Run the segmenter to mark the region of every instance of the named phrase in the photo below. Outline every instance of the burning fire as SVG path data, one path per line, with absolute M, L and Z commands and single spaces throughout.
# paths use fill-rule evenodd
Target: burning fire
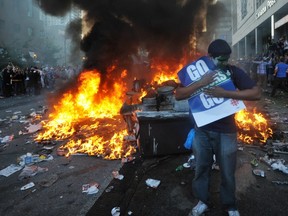
M 158 83 L 162 83 L 168 80 L 172 80 L 176 81 L 178 80 L 177 73 L 184 66 L 181 64 L 179 64 L 177 68 L 170 68 L 169 65 L 161 64 L 163 65 L 152 65 L 151 68 L 156 71 L 155 75 L 153 79 L 153 82 Z M 168 74 L 167 72 L 168 70 Z
M 184 64 L 185 63 L 166 64 L 167 63 L 153 62 L 151 64 L 151 69 L 153 76 L 151 83 L 149 84 L 150 88 L 151 89 L 142 89 L 141 92 L 140 100 L 141 102 L 141 98 L 145 97 L 145 96 L 150 93 L 146 91 L 149 90 L 157 91 L 156 90 L 156 88 L 160 85 L 168 81 L 174 81 L 175 83 L 179 83 L 179 80 L 177 75 L 178 71 L 179 71 L 183 68 Z
M 177 65 L 176 67 L 172 67 L 166 64 L 152 64 L 151 67 L 155 75 L 153 78 L 153 82 L 161 84 L 162 83 L 168 80 L 171 80 L 178 81 L 178 79 L 177 72 L 182 69 L 184 65 L 182 64 Z
M 108 86 L 104 84 L 103 89 L 99 89 L 101 79 L 100 74 L 96 71 L 87 71 L 81 73 L 78 79 L 79 86 L 76 91 L 69 91 L 65 93 L 59 103 L 54 106 L 54 111 L 49 116 L 48 122 L 43 122 L 43 126 L 44 132 L 39 134 L 36 138 L 36 141 L 48 140 L 52 139 L 57 140 L 63 140 L 68 138 L 71 140 L 61 147 L 66 150 L 68 156 L 74 153 L 86 153 L 89 155 L 96 155 L 108 159 L 117 159 L 131 155 L 136 150 L 131 145 L 125 144 L 124 140 L 126 133 L 126 125 L 123 124 L 119 111 L 123 103 L 123 94 L 126 90 L 125 84 L 119 81 L 114 83 L 114 85 L 108 89 Z M 125 70 L 120 76 L 125 76 Z
M 257 113 L 255 107 L 253 111 L 254 112 L 248 112 L 248 110 L 242 110 L 237 113 L 236 113 L 235 117 L 236 123 L 238 127 L 238 140 L 239 140 L 247 144 L 252 144 L 258 141 L 263 144 L 265 144 L 267 139 L 272 136 L 273 132 L 271 128 L 269 128 L 267 120 L 264 118 L 263 114 L 259 113 Z
M 128 139 L 127 130 L 127 126 L 119 112 L 123 104 L 125 93 L 128 90 L 122 79 L 127 76 L 127 71 L 123 70 L 119 78 L 112 78 L 112 71 L 116 69 L 113 66 L 107 70 L 107 75 L 110 81 L 112 79 L 114 84 L 108 87 L 108 83 L 102 83 L 101 88 L 100 87 L 101 78 L 100 73 L 95 70 L 89 71 L 83 71 L 78 78 L 78 89 L 67 91 L 62 97 L 58 104 L 54 106 L 54 110 L 49 116 L 48 121 L 43 121 L 43 132 L 39 133 L 35 139 L 36 141 L 55 140 L 68 141 L 58 149 L 64 151 L 66 156 L 77 153 L 100 156 L 106 159 L 117 159 L 130 156 L 137 151 Z M 238 139 L 246 143 L 250 144 L 260 140 L 261 143 L 265 143 L 268 138 L 272 136 L 272 129 L 269 128 L 266 120 L 261 113 L 256 113 L 255 110 L 251 113 L 246 110 L 242 110 L 235 115 L 235 119 L 239 129 Z M 172 79 L 175 83 L 177 79 L 177 73 L 184 65 L 180 64 L 175 67 L 170 67 L 164 64 L 152 64 L 151 67 L 154 77 L 150 85 L 153 87 L 154 84 L 158 85 Z

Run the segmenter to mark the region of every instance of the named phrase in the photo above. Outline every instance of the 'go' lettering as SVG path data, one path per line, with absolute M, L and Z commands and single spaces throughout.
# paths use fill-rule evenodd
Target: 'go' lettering
M 203 93 L 201 93 L 200 96 L 201 101 L 203 105 L 206 109 L 208 109 L 218 104 L 220 104 L 224 102 L 224 98 L 220 98 L 212 97 L 212 98 L 208 96 Z
M 192 81 L 196 81 L 197 80 L 202 76 L 208 71 L 209 71 L 209 69 L 205 62 L 206 61 L 200 60 L 196 62 L 195 65 L 189 65 L 186 69 L 187 73 Z

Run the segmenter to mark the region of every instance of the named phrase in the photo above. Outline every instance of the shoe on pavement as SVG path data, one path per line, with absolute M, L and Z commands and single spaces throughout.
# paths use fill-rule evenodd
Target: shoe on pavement
M 204 212 L 208 210 L 208 206 L 204 203 L 201 201 L 200 200 L 197 204 L 192 210 L 189 215 L 190 216 L 199 216 L 203 214 Z
M 228 215 L 231 216 L 240 216 L 240 212 L 239 214 L 238 210 L 228 210 Z

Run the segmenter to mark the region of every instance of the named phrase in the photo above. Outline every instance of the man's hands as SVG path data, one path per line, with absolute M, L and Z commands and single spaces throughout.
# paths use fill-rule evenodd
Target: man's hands
M 206 89 L 204 91 L 205 94 L 210 96 L 213 97 L 225 97 L 226 90 L 218 86 L 214 86 Z M 217 73 L 217 72 L 212 71 L 214 72 L 206 73 L 199 82 L 202 82 L 200 83 L 204 85 L 202 86 L 206 86 L 213 82 Z
M 205 94 L 210 96 L 213 97 L 217 97 L 217 98 L 221 97 L 225 97 L 227 90 L 226 90 L 221 87 L 217 86 L 213 86 L 213 87 L 208 88 L 204 90 L 204 92 Z
M 176 88 L 175 95 L 176 100 L 180 100 L 185 99 L 191 97 L 192 94 L 198 90 L 206 86 L 215 81 L 215 77 L 217 73 L 218 72 L 213 71 L 208 73 L 207 73 L 202 76 L 201 79 L 186 87 L 178 86 L 180 87 Z
M 200 80 L 199 79 L 199 83 L 202 85 L 200 86 L 205 86 L 213 82 L 214 82 L 215 76 L 217 72 L 214 71 L 209 73 L 204 74 Z

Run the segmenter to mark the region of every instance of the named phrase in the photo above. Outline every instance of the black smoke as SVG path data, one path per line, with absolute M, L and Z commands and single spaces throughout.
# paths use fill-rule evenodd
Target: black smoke
M 56 16 L 61 16 L 68 12 L 74 6 L 84 11 L 86 14 L 85 20 L 93 24 L 88 34 L 81 40 L 79 45 L 85 53 L 86 57 L 85 68 L 96 68 L 104 73 L 107 67 L 112 64 L 116 64 L 124 68 L 129 66 L 131 62 L 130 54 L 137 53 L 138 48 L 143 46 L 149 53 L 149 58 L 152 59 L 156 58 L 162 60 L 172 61 L 181 59 L 183 55 L 183 50 L 188 50 L 191 34 L 196 34 L 200 36 L 203 26 L 203 14 L 207 15 L 210 0 L 60 0 L 33 0 L 47 13 Z M 69 32 L 73 32 L 73 25 L 70 25 Z M 79 24 L 74 26 L 79 32 Z

